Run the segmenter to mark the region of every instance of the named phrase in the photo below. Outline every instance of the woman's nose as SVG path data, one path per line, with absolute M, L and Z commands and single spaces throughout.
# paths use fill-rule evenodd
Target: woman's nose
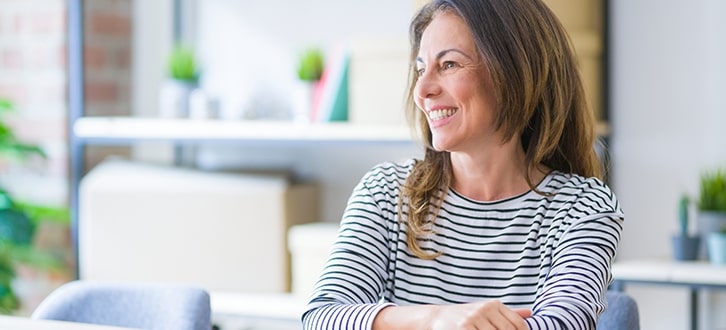
M 441 92 L 441 87 L 437 78 L 434 72 L 423 72 L 418 78 L 416 82 L 414 90 L 414 94 L 417 98 L 421 99 L 425 99 L 437 95 Z

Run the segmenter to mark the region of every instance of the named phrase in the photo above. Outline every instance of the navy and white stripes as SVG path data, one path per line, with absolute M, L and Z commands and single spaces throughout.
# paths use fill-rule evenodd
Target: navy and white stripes
M 610 268 L 620 239 L 624 217 L 615 196 L 600 180 L 553 171 L 537 187 L 545 196 L 532 191 L 515 197 L 493 202 L 474 201 L 451 190 L 445 197 L 432 234 L 421 244 L 424 249 L 441 252 L 440 256 L 432 260 L 423 260 L 410 253 L 406 245 L 406 226 L 398 220 L 397 207 L 400 188 L 414 165 L 412 160 L 402 164 L 386 163 L 378 165 L 366 174 L 353 191 L 342 220 L 339 234 L 303 318 L 304 329 L 370 329 L 375 315 L 387 305 L 448 304 L 497 299 L 514 308 L 532 308 L 534 313 L 527 321 L 530 329 L 594 329 L 597 317 L 604 308 L 604 291 L 611 280 Z

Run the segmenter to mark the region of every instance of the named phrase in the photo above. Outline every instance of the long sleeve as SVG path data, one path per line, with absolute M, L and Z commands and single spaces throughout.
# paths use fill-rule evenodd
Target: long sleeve
M 363 179 L 354 190 L 343 216 L 337 240 L 332 247 L 330 255 L 322 274 L 315 287 L 311 300 L 303 317 L 304 329 L 371 329 L 373 320 L 379 311 L 390 304 L 381 303 L 381 295 L 384 289 L 387 274 L 386 269 L 390 252 L 389 237 L 384 214 L 390 214 L 390 210 L 384 212 L 376 201 Z
M 569 211 L 567 219 L 572 222 L 559 236 L 552 257 L 552 266 L 542 288 L 538 293 L 533 309 L 533 316 L 526 321 L 531 329 L 595 329 L 597 318 L 605 308 L 605 291 L 612 280 L 610 269 L 616 253 L 623 227 L 624 217 L 612 193 L 602 187 L 590 187 L 582 197 L 585 202 L 574 205 Z M 592 214 L 592 209 L 599 209 L 600 213 Z

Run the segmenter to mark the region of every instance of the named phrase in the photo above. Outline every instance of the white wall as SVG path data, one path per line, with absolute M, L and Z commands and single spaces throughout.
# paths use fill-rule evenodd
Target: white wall
M 211 0 L 186 1 L 194 7 L 197 15 L 194 21 L 197 31 L 189 38 L 199 52 L 203 74 L 201 83 L 205 90 L 219 99 L 223 107 L 238 107 L 273 113 L 284 111 L 289 99 L 289 89 L 294 78 L 296 56 L 302 48 L 312 45 L 327 49 L 358 38 L 406 39 L 408 24 L 414 9 L 414 0 L 379 0 L 357 1 L 319 0 L 277 0 L 255 1 Z M 301 143 L 287 146 L 276 144 L 235 146 L 225 145 L 209 146 L 199 149 L 200 165 L 209 168 L 258 168 L 263 167 L 294 171 L 298 178 L 318 181 L 322 187 L 322 221 L 339 221 L 349 195 L 361 176 L 374 164 L 388 160 L 397 160 L 420 155 L 421 148 L 413 144 L 353 144 L 337 143 L 309 144 Z M 134 48 L 133 68 L 134 114 L 141 116 L 157 116 L 157 89 L 164 78 L 164 59 L 171 45 L 172 31 L 171 0 L 134 1 Z M 173 160 L 173 148 L 166 143 L 147 144 L 135 148 L 135 157 L 141 160 L 165 163 Z
M 626 214 L 626 223 L 619 258 L 628 259 L 647 257 L 671 257 L 669 237 L 677 231 L 677 203 L 681 193 L 697 194 L 698 175 L 702 170 L 726 164 L 726 131 L 722 127 L 726 120 L 726 103 L 723 92 L 726 88 L 726 2 L 718 0 L 679 1 L 640 0 L 612 0 L 612 82 L 611 117 L 613 131 L 611 150 L 614 164 L 612 184 Z M 629 290 L 636 296 L 641 308 L 643 329 L 687 329 L 687 296 L 685 290 L 656 287 L 633 287 Z M 707 322 L 702 329 L 726 328 L 723 317 L 704 315 Z M 711 306 L 710 311 L 723 310 L 725 304 L 716 304 L 719 297 L 705 297 L 704 301 Z

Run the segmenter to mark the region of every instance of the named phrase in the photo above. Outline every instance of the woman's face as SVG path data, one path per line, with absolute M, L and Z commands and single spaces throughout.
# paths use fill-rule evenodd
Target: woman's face
M 415 103 L 426 115 L 432 134 L 433 146 L 436 150 L 453 152 L 462 151 L 474 152 L 483 148 L 488 144 L 502 142 L 501 134 L 495 131 L 496 102 L 489 73 L 476 48 L 470 30 L 459 16 L 450 12 L 437 13 L 422 35 L 417 60 L 418 79 L 415 84 L 414 95 Z

